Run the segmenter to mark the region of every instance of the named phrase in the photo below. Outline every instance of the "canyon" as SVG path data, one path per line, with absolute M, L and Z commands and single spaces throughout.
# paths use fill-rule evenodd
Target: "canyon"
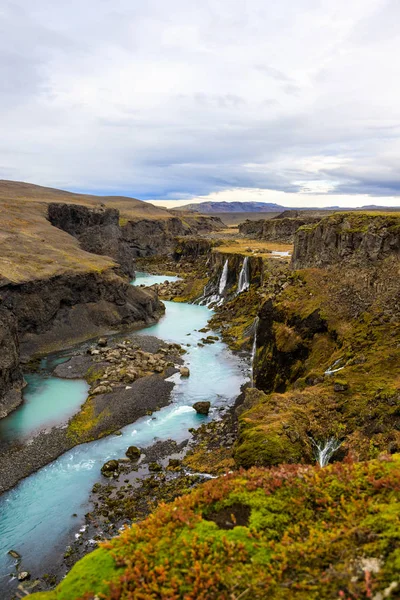
M 0 193 L 0 208 L 7 217 L 1 233 L 5 243 L 1 267 L 0 344 L 3 349 L 0 377 L 3 417 L 18 407 L 27 371 L 37 372 L 37 358 L 47 356 L 46 376 L 85 379 L 90 387 L 86 402 L 55 435 L 78 434 L 72 444 L 47 457 L 36 472 L 7 493 L 9 520 L 16 523 L 17 508 L 30 488 L 47 493 L 51 475 L 56 496 L 63 502 L 63 479 L 82 488 L 77 500 L 68 497 L 82 527 L 65 550 L 66 532 L 50 513 L 47 520 L 55 532 L 46 538 L 62 545 L 61 558 L 51 564 L 55 578 L 45 579 L 31 556 L 34 543 L 26 533 L 22 564 L 34 574 L 20 585 L 37 600 L 57 600 L 100 597 L 113 598 L 230 598 L 234 597 L 320 599 L 335 597 L 363 597 L 370 584 L 363 561 L 379 560 L 379 568 L 371 573 L 374 591 L 390 597 L 397 588 L 397 543 L 392 542 L 397 525 L 398 487 L 400 440 L 400 230 L 398 213 L 345 212 L 327 215 L 293 215 L 227 228 L 215 216 L 173 214 L 122 199 L 84 197 L 53 191 L 19 187 L 20 206 L 9 206 L 10 183 Z M 96 468 L 78 475 L 66 474 L 68 461 L 77 467 L 92 461 Z M 119 396 L 130 406 L 136 396 L 141 401 L 120 420 Z M 138 462 L 122 456 L 133 440 L 138 446 Z M 100 465 L 110 459 L 114 462 L 108 477 L 101 476 Z M 207 400 L 209 415 L 198 415 L 193 407 Z M 378 507 L 386 526 L 370 517 Z M 29 240 L 19 225 L 27 221 Z M 44 539 L 45 515 L 39 528 Z M 21 468 L 20 479 L 32 472 Z M 89 554 L 102 538 L 108 540 Z M 23 572 L 17 560 L 16 577 Z M 49 246 L 54 252 L 48 264 Z

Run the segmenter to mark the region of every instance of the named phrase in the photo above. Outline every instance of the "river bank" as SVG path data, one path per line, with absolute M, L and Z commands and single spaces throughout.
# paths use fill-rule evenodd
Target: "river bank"
M 206 327 L 212 312 L 205 307 L 168 302 L 166 315 L 155 325 L 140 332 L 139 336 L 151 334 L 159 339 L 184 345 L 187 352 L 184 358 L 190 369 L 190 377 L 182 379 L 179 374 L 173 375 L 169 383 L 175 384 L 171 396 L 171 404 L 150 416 L 146 416 L 121 429 L 122 435 L 112 435 L 99 440 L 78 446 L 24 480 L 0 498 L 2 510 L 1 530 L 2 546 L 2 587 L 8 595 L 15 587 L 8 575 L 15 567 L 11 558 L 6 556 L 7 550 L 14 549 L 22 555 L 22 567 L 30 572 L 33 578 L 48 573 L 57 555 L 63 564 L 65 548 L 85 524 L 84 516 L 89 510 L 88 500 L 90 491 L 99 478 L 100 468 L 108 459 L 124 457 L 127 447 L 133 443 L 143 449 L 149 448 L 155 441 L 172 440 L 172 444 L 180 444 L 191 437 L 189 430 L 218 417 L 221 409 L 233 403 L 246 379 L 246 368 L 243 358 L 233 356 L 221 340 L 202 347 L 197 345 L 204 335 L 200 330 Z M 211 401 L 210 417 L 200 417 L 191 406 L 201 400 Z M 30 528 L 30 522 L 36 523 L 34 534 Z M 32 505 L 33 494 L 36 501 Z
M 103 437 L 146 415 L 168 405 L 174 383 L 166 380 L 177 371 L 176 365 L 182 364 L 181 348 L 170 346 L 155 338 L 133 334 L 129 337 L 119 335 L 112 338 L 100 338 L 105 347 L 99 347 L 97 343 L 86 343 L 75 348 L 71 357 L 67 353 L 53 355 L 42 361 L 42 368 L 30 378 L 35 378 L 27 389 L 28 396 L 32 385 L 40 386 L 31 399 L 31 405 L 36 406 L 45 392 L 52 393 L 58 398 L 58 385 L 63 379 L 72 380 L 66 388 L 72 396 L 68 400 L 69 405 L 73 406 L 76 386 L 83 383 L 83 396 L 78 396 L 76 409 L 64 418 L 59 409 L 47 405 L 41 410 L 46 412 L 40 419 L 26 402 L 0 423 L 0 458 L 2 466 L 0 473 L 0 493 L 4 492 L 16 485 L 18 481 L 53 461 L 59 456 L 79 444 Z M 34 421 L 31 429 L 27 428 L 27 423 Z M 53 419 L 47 415 L 50 411 L 54 412 Z

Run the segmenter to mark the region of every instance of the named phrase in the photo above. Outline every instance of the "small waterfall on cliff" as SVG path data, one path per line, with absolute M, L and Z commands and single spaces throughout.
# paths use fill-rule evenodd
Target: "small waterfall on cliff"
M 345 368 L 344 366 L 338 367 L 338 365 L 340 365 L 343 360 L 343 358 L 339 358 L 341 359 L 336 360 L 333 365 L 326 370 L 324 374 L 329 376 Z
M 228 259 L 227 259 L 224 265 L 222 273 L 219 284 L 219 295 L 222 296 L 225 290 L 227 284 L 228 274 Z
M 257 345 L 257 330 L 259 321 L 259 317 L 256 317 L 254 321 L 253 328 L 254 326 L 254 333 L 252 349 L 251 358 L 251 387 L 254 387 L 254 364 L 256 355 Z
M 223 303 L 224 299 L 223 295 L 225 290 L 227 286 L 228 274 L 228 260 L 226 260 L 223 267 L 221 275 L 218 281 L 214 283 L 208 282 L 204 288 L 203 295 L 197 302 L 198 304 L 208 306 L 215 304 L 219 306 Z
M 239 294 L 245 291 L 249 288 L 250 284 L 249 267 L 249 258 L 246 256 L 244 259 L 243 265 L 239 276 L 238 286 L 237 290 L 237 294 Z
M 311 440 L 314 446 L 316 459 L 321 467 L 327 466 L 330 460 L 334 453 L 338 450 L 342 443 L 335 438 L 331 437 L 325 442 L 316 442 L 312 437 Z

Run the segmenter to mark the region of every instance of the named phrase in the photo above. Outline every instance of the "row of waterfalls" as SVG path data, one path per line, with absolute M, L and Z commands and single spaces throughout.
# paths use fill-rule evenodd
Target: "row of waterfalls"
M 199 303 L 207 306 L 214 305 L 220 306 L 224 301 L 228 282 L 229 268 L 227 259 L 224 264 L 221 274 L 218 281 L 217 292 L 215 283 L 211 290 L 206 286 L 204 290 L 204 294 Z M 316 460 L 321 467 L 327 466 L 334 454 L 340 447 L 342 442 L 333 437 L 323 441 L 316 441 L 310 437 L 314 451 L 314 455 Z M 250 272 L 249 257 L 245 256 L 241 269 L 235 294 L 236 296 L 248 290 L 250 286 Z M 259 323 L 259 317 L 256 317 L 253 324 L 252 329 L 253 339 L 251 355 L 251 360 L 250 383 L 251 387 L 255 387 L 255 368 L 257 348 L 257 335 Z M 325 375 L 330 375 L 344 368 L 339 366 L 341 359 L 338 359 L 331 368 L 326 371 Z
M 228 283 L 229 267 L 228 259 L 226 259 L 219 279 L 217 289 L 215 283 L 211 288 L 209 283 L 205 286 L 202 298 L 198 302 L 199 304 L 209 306 L 213 304 L 220 305 L 223 303 Z M 245 256 L 242 267 L 240 272 L 235 295 L 238 295 L 248 290 L 250 286 L 250 272 L 249 257 Z

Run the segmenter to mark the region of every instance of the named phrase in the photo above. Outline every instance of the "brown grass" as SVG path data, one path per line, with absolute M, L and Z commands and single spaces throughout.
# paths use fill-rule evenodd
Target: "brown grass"
M 257 240 L 243 239 L 240 238 L 236 239 L 228 239 L 224 241 L 223 245 L 217 247 L 214 251 L 226 253 L 239 253 L 243 255 L 251 256 L 255 254 L 261 254 L 265 253 L 265 257 L 270 257 L 270 253 L 273 251 L 279 251 L 284 252 L 289 251 L 291 254 L 293 250 L 293 245 L 276 242 Z

